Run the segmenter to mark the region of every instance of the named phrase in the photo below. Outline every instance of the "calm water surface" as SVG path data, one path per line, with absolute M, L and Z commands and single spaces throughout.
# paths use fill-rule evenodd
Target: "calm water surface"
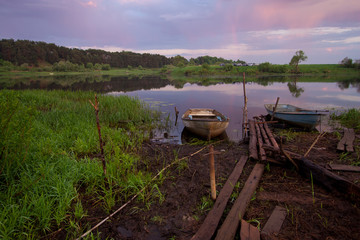
M 230 140 L 237 141 L 242 139 L 242 127 L 244 102 L 243 83 L 219 84 L 208 86 L 202 86 L 187 83 L 180 89 L 170 85 L 155 89 L 131 91 L 132 92 L 115 91 L 108 93 L 116 96 L 121 95 L 125 95 L 137 97 L 149 103 L 151 107 L 161 110 L 165 116 L 169 116 L 173 127 L 169 132 L 173 142 L 181 143 L 181 135 L 184 128 L 181 119 L 181 115 L 189 108 L 214 108 L 221 112 L 230 118 L 230 124 L 226 131 L 227 135 Z M 311 109 L 325 109 L 332 110 L 337 109 L 360 107 L 360 84 L 351 85 L 347 84 L 315 82 L 310 83 L 306 82 L 291 83 L 285 82 L 274 82 L 267 86 L 264 86 L 254 82 L 246 83 L 246 93 L 248 100 L 248 119 L 262 114 L 266 115 L 264 104 L 276 102 L 276 98 L 280 97 L 280 103 L 286 103 Z M 179 118 L 175 127 L 175 107 L 180 111 Z M 157 138 L 163 138 L 163 132 L 156 132 Z
M 151 107 L 158 109 L 163 112 L 165 118 L 169 117 L 171 129 L 156 132 L 155 136 L 160 139 L 166 134 L 172 136 L 171 141 L 179 143 L 184 129 L 180 116 L 189 108 L 213 108 L 230 117 L 230 123 L 226 133 L 230 140 L 237 141 L 242 138 L 242 129 L 244 98 L 242 79 L 221 79 L 225 83 L 210 85 L 211 79 L 199 79 L 202 85 L 171 81 L 158 77 L 134 77 L 94 76 L 90 77 L 80 75 L 78 76 L 66 76 L 42 77 L 21 79 L 17 78 L 4 81 L 0 79 L 0 90 L 5 88 L 18 90 L 29 89 L 39 89 L 50 90 L 57 89 L 77 91 L 93 91 L 106 94 L 134 96 L 149 103 Z M 325 76 L 314 79 L 322 79 L 317 82 L 311 77 L 260 77 L 246 83 L 246 92 L 248 100 L 248 119 L 265 113 L 264 104 L 276 102 L 276 98 L 280 96 L 280 103 L 286 103 L 310 109 L 342 109 L 360 107 L 360 79 L 349 77 L 329 79 Z M 175 106 L 179 111 L 179 119 L 175 127 Z

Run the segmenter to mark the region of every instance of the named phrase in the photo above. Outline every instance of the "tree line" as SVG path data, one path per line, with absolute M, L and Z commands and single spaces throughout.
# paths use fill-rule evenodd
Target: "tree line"
M 198 65 L 207 64 L 211 65 L 219 63 L 234 63 L 234 61 L 216 57 L 208 56 L 200 56 L 189 60 L 179 55 L 169 58 L 163 55 L 146 53 L 142 54 L 128 51 L 116 52 L 112 52 L 96 49 L 89 49 L 85 50 L 74 48 L 69 48 L 49 43 L 39 41 L 4 39 L 0 40 L 0 60 L 3 64 L 6 61 L 16 66 L 33 67 L 37 67 L 45 63 L 55 65 L 57 69 L 65 66 L 69 69 L 78 68 L 88 68 L 92 66 L 99 68 L 117 67 L 118 68 L 135 67 L 158 68 L 171 64 L 175 66 Z M 237 59 L 236 63 L 246 63 Z
M 62 61 L 85 66 L 88 64 L 108 64 L 112 67 L 124 68 L 129 66 L 136 67 L 140 66 L 150 68 L 160 68 L 163 66 L 171 63 L 169 58 L 158 54 L 150 54 L 146 53 L 142 54 L 128 51 L 116 52 L 108 52 L 103 50 L 91 49 L 84 50 L 75 48 L 69 48 L 61 46 L 58 46 L 52 43 L 38 42 L 27 40 L 2 39 L 0 42 L 0 59 L 10 62 L 14 65 L 19 66 L 26 64 L 37 67 L 43 63 L 55 64 Z

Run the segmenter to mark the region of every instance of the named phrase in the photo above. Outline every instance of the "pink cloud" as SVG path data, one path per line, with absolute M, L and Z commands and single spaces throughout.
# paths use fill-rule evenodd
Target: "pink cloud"
M 340 19 L 344 20 L 355 17 L 358 20 L 360 20 L 360 14 L 354 15 L 360 12 L 360 2 L 357 0 L 349 0 L 345 3 L 337 0 L 322 0 L 312 1 L 314 0 L 292 1 L 276 0 L 274 1 L 257 1 L 254 6 L 254 10 L 253 14 L 258 19 L 260 19 L 263 26 L 268 27 L 280 25 L 292 28 L 309 28 L 318 26 L 325 21 L 332 21 Z
M 80 4 L 86 7 L 97 7 L 97 4 L 93 1 L 89 1 L 87 2 L 83 2 Z

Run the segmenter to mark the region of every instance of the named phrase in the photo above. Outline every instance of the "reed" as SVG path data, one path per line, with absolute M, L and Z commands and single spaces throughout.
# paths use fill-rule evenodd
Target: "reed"
M 93 107 L 87 101 L 94 98 L 94 93 L 86 92 L 49 91 L 31 90 L 18 92 L 4 90 L 0 92 L 0 180 L 0 239 L 37 239 L 65 226 L 70 238 L 74 237 L 71 232 L 81 233 L 86 230 L 81 228 L 80 220 L 87 214 L 78 196 L 80 188 L 103 206 L 105 212 L 109 212 L 117 200 L 122 201 L 134 194 L 151 180 L 151 174 L 138 169 L 138 158 L 135 151 L 140 148 L 142 142 L 148 138 L 150 129 L 154 126 L 159 113 L 155 113 L 138 99 L 126 97 L 99 96 L 100 121 L 105 144 L 105 158 L 108 170 L 106 178 L 104 178 L 101 163 L 97 156 L 100 151 Z M 163 200 L 163 196 L 159 190 L 158 182 L 154 182 L 141 200 L 151 202 L 155 199 Z

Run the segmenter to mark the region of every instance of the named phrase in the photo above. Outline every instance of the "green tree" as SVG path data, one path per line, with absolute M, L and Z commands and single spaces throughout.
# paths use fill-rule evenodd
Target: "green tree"
M 300 50 L 295 53 L 295 54 L 292 58 L 289 64 L 289 65 L 294 67 L 296 69 L 294 70 L 297 74 L 299 71 L 298 66 L 300 62 L 305 61 L 306 61 L 308 57 L 306 56 L 302 50 Z
M 353 67 L 353 60 L 351 58 L 345 57 L 341 62 L 340 64 L 345 67 L 349 68 Z

